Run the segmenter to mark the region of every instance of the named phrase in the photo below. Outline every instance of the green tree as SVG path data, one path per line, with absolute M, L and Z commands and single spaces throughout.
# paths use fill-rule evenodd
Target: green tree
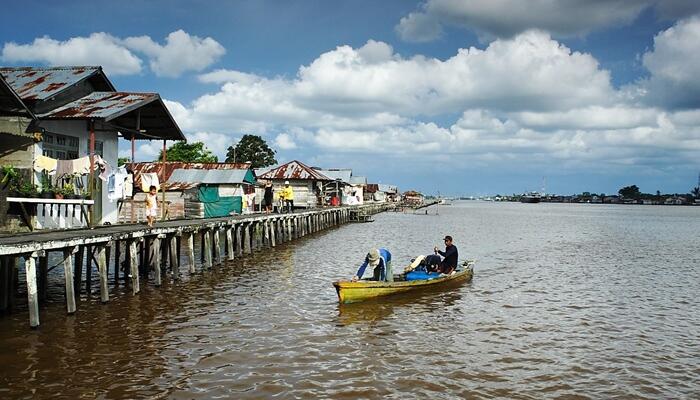
M 203 142 L 197 142 L 187 143 L 183 141 L 180 141 L 167 148 L 167 161 L 195 162 L 204 163 L 213 163 L 218 162 L 218 159 L 212 152 L 205 148 Z M 161 161 L 163 155 L 161 150 L 156 161 Z
M 627 198 L 634 199 L 638 199 L 641 197 L 641 193 L 639 189 L 636 185 L 630 185 L 632 186 L 627 186 L 620 189 L 618 192 L 622 197 Z
M 226 162 L 251 162 L 253 168 L 261 168 L 276 164 L 277 162 L 275 158 L 276 151 L 270 148 L 266 142 L 260 136 L 245 134 L 235 146 L 230 146 L 227 153 Z
M 696 186 L 698 187 L 694 187 L 691 191 L 691 193 L 695 198 L 700 199 L 700 186 Z

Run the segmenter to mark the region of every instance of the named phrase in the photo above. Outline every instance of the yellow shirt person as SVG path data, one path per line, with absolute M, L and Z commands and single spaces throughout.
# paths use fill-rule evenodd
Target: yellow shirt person
M 294 195 L 293 190 L 289 183 L 289 181 L 285 181 L 285 185 L 280 193 L 280 198 L 284 200 L 285 206 L 287 212 L 293 212 L 293 205 Z

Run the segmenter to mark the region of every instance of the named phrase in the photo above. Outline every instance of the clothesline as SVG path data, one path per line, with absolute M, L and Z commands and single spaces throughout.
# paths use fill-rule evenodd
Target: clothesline
M 77 159 L 65 160 L 60 160 L 41 155 L 34 160 L 34 171 L 39 172 L 47 171 L 49 175 L 59 179 L 66 176 L 81 175 L 87 175 L 90 171 L 90 156 L 85 156 Z M 100 170 L 99 178 L 106 182 L 112 173 L 112 167 L 101 156 L 96 154 L 94 156 L 95 170 Z

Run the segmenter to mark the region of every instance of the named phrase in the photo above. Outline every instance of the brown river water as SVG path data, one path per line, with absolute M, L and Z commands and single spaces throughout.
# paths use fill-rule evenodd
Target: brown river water
M 111 288 L 111 303 L 101 306 L 98 294 L 80 299 L 77 315 L 65 316 L 60 268 L 51 272 L 50 302 L 41 308 L 41 329 L 29 330 L 26 308 L 0 319 L 0 399 L 87 398 L 259 399 L 264 398 L 411 398 L 424 399 L 489 398 L 539 399 L 544 398 L 700 398 L 700 207 L 677 207 L 494 203 L 467 201 L 430 210 L 430 216 L 388 212 L 375 216 L 375 223 L 346 225 L 289 243 L 159 288 L 142 283 L 142 292 L 134 297 L 123 287 Z M 393 251 L 395 270 L 408 263 L 414 255 L 429 253 L 446 233 L 453 236 L 462 258 L 477 259 L 474 280 L 457 288 L 390 297 L 380 301 L 339 306 L 331 281 L 352 276 L 368 249 L 380 245 Z

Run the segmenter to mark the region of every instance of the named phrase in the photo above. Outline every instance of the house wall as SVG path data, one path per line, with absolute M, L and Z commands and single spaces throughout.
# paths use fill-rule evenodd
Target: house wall
M 21 137 L 15 135 L 28 135 L 23 133 L 29 123 L 29 120 L 19 117 L 0 117 L 0 165 L 11 165 L 18 169 L 31 169 L 37 147 L 30 138 L 25 136 Z
M 87 122 L 82 120 L 57 120 L 55 121 L 42 121 L 41 126 L 49 133 L 54 133 L 71 136 L 78 137 L 79 141 L 79 157 L 89 156 L 89 132 Z M 96 223 L 101 225 L 107 222 L 113 224 L 117 223 L 118 216 L 117 209 L 117 202 L 113 203 L 109 201 L 106 183 L 97 178 L 98 184 L 97 195 L 92 197 L 96 200 Z M 103 158 L 114 170 L 117 166 L 118 152 L 118 137 L 116 132 L 112 131 L 107 132 L 103 131 L 95 131 L 95 140 L 103 143 Z M 38 150 L 37 154 L 42 154 L 42 142 L 38 143 Z
M 306 180 L 297 180 L 289 179 L 290 185 L 294 192 L 294 206 L 306 208 L 318 206 L 318 200 L 316 194 L 316 189 L 315 185 L 316 181 Z M 285 180 L 273 180 L 274 200 L 278 202 L 279 196 L 283 188 Z M 259 197 L 256 193 L 256 205 L 263 197 Z

